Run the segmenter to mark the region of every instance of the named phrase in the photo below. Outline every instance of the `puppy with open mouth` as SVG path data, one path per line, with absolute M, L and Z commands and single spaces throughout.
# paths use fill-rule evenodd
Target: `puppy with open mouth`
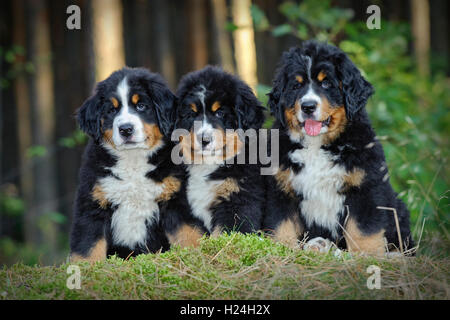
M 170 155 L 173 146 L 170 140 L 170 134 L 173 123 L 174 105 L 177 99 L 160 76 L 141 68 L 124 68 L 113 73 L 105 80 L 98 83 L 92 96 L 86 100 L 79 110 L 77 115 L 80 128 L 91 137 L 85 151 L 82 166 L 79 173 L 79 185 L 76 197 L 70 243 L 72 261 L 82 260 L 93 261 L 104 259 L 109 255 L 116 254 L 123 258 L 134 255 L 168 249 L 169 245 L 167 237 L 161 226 L 161 220 L 170 202 L 180 191 L 183 179 L 181 170 L 171 162 Z
M 216 67 L 208 66 L 201 70 L 188 74 L 181 79 L 177 92 L 178 99 L 176 129 L 183 130 L 184 134 L 180 136 L 181 151 L 186 168 L 187 176 L 185 194 L 190 207 L 191 215 L 197 219 L 208 233 L 217 234 L 223 231 L 255 232 L 260 229 L 262 220 L 264 193 L 263 181 L 258 163 L 249 163 L 249 141 L 248 136 L 238 134 L 235 130 L 259 129 L 264 121 L 263 109 L 249 86 L 236 77 Z M 245 155 L 245 163 L 238 161 L 239 155 Z
M 298 241 L 307 235 L 311 242 L 309 247 L 326 243 L 316 237 L 329 239 L 340 247 L 355 251 L 380 255 L 391 249 L 406 251 L 414 246 L 409 229 L 409 211 L 390 186 L 383 150 L 371 126 L 365 106 L 373 91 L 372 87 L 344 52 L 331 45 L 310 41 L 299 48 L 293 48 L 284 53 L 275 77 L 273 88 L 269 95 L 269 106 L 276 119 L 274 127 L 280 130 L 280 166 L 275 175 L 267 178 L 267 212 L 263 227 L 280 240 L 292 246 L 298 246 Z

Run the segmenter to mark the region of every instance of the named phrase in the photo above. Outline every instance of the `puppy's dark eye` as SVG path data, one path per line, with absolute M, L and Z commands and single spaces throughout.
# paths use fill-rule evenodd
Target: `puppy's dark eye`
M 118 108 L 114 107 L 114 105 L 112 104 L 108 104 L 107 108 L 107 112 L 110 114 L 114 114 L 116 113 Z
M 224 116 L 224 112 L 222 110 L 218 110 L 215 112 L 215 116 L 219 118 L 223 118 Z
M 147 109 L 147 105 L 144 103 L 138 103 L 136 106 L 136 110 L 141 112 L 146 110 Z
M 295 82 L 293 86 L 294 89 L 300 89 L 302 87 L 302 83 L 298 82 Z
M 327 89 L 331 86 L 331 84 L 329 80 L 323 80 L 321 83 L 322 88 Z

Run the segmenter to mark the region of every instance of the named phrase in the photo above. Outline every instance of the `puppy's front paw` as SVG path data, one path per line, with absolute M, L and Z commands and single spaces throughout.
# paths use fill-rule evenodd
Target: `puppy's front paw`
M 322 253 L 328 253 L 332 246 L 332 242 L 330 240 L 322 238 L 323 237 L 316 237 L 306 242 L 303 247 L 304 250 L 314 251 Z

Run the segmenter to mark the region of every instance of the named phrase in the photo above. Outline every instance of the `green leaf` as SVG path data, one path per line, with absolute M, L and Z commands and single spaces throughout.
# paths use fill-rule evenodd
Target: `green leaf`
M 67 219 L 64 215 L 58 212 L 50 212 L 46 214 L 50 221 L 54 222 L 58 224 L 62 224 L 66 223 Z
M 225 30 L 232 32 L 238 29 L 238 26 L 236 25 L 232 22 L 227 22 L 225 25 Z
M 250 9 L 255 28 L 258 31 L 263 31 L 268 29 L 269 27 L 269 23 L 267 18 L 264 13 L 256 4 L 252 4 Z
M 34 145 L 36 146 L 29 147 L 27 151 L 27 157 L 31 158 L 36 157 L 43 157 L 47 154 L 47 150 L 45 146 L 39 145 Z
M 282 36 L 288 34 L 292 32 L 292 29 L 291 25 L 287 24 L 283 24 L 274 28 L 272 31 L 273 36 L 277 37 Z
M 298 28 L 297 29 L 297 34 L 300 39 L 305 40 L 309 38 L 308 34 L 308 30 L 305 24 L 299 24 Z
M 15 196 L 1 195 L 0 196 L 0 208 L 1 208 L 0 212 L 4 213 L 5 215 L 12 216 L 21 216 L 23 213 L 25 209 L 25 205 L 23 200 L 22 199 Z

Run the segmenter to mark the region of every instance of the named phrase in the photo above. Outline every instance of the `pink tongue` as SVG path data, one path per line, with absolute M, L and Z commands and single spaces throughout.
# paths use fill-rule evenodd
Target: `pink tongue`
M 307 134 L 311 136 L 315 136 L 319 134 L 322 126 L 322 124 L 320 121 L 316 121 L 309 119 L 305 121 L 305 123 L 304 127 Z

